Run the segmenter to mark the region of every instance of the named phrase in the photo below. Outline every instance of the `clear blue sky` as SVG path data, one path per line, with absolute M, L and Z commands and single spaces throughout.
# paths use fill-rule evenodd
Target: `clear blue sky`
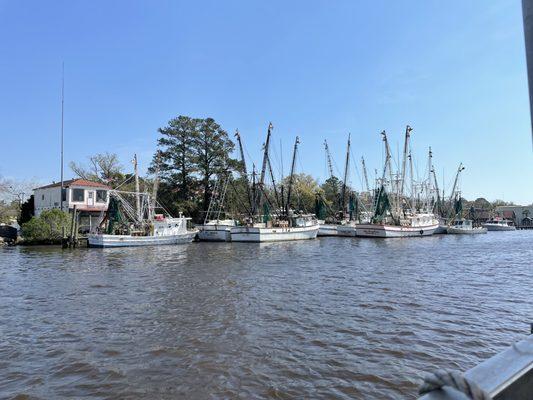
M 432 145 L 438 174 L 445 170 L 447 186 L 460 160 L 466 165 L 461 187 L 466 198 L 483 197 L 526 203 L 533 203 L 533 162 L 521 6 L 519 0 L 391 1 L 148 1 L 0 1 L 0 130 L 1 140 L 0 175 L 20 179 L 34 179 L 44 183 L 59 179 L 60 86 L 62 60 L 66 68 L 65 141 L 65 160 L 84 161 L 87 156 L 103 151 L 117 152 L 127 168 L 134 152 L 138 153 L 141 164 L 146 168 L 155 147 L 157 129 L 174 116 L 214 117 L 229 133 L 239 128 L 249 153 L 259 162 L 260 147 L 269 121 L 274 122 L 274 144 L 282 140 L 286 170 L 294 135 L 302 137 L 299 168 L 323 180 L 326 174 L 322 141 L 327 137 L 339 167 L 342 161 L 347 132 L 352 132 L 354 157 L 365 156 L 372 176 L 374 168 L 381 168 L 382 152 L 379 131 L 388 130 L 394 153 L 407 123 L 413 126 L 413 143 L 418 170 L 423 171 L 427 146 Z M 352 171 L 352 182 L 360 188 L 359 176 Z

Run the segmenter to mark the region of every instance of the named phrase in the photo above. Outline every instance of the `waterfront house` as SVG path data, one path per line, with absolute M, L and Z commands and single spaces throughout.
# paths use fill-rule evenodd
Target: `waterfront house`
M 498 206 L 495 210 L 495 214 L 500 217 L 513 221 L 517 227 L 522 228 L 533 229 L 533 205 L 527 206 Z
M 101 214 L 107 210 L 109 202 L 109 191 L 111 188 L 101 183 L 82 179 L 72 179 L 63 182 L 64 189 L 62 197 L 61 194 L 61 183 L 57 182 L 34 189 L 34 213 L 38 217 L 43 211 L 53 209 L 61 209 L 61 197 L 63 200 L 63 210 L 70 212 L 76 206 L 77 211 L 79 211 L 79 227 L 86 230 L 99 218 Z

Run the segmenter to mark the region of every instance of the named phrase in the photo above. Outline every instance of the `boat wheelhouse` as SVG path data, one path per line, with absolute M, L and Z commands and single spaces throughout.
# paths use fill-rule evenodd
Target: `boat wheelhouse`
M 447 231 L 448 234 L 480 234 L 487 233 L 487 229 L 482 227 L 474 227 L 471 219 L 465 219 L 459 218 L 461 219 L 456 219 L 452 221 L 451 225 L 448 226 Z

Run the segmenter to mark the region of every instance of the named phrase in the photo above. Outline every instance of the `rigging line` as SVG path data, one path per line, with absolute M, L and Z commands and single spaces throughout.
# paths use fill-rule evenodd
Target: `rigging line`
M 131 176 L 122 182 L 121 184 L 117 186 L 114 190 L 118 190 L 119 188 L 123 186 L 132 179 L 134 178 L 134 175 L 131 175 Z
M 354 157 L 352 149 L 350 149 L 351 161 L 350 159 L 351 165 L 352 163 L 354 167 L 358 178 L 361 185 L 362 191 L 364 191 L 364 185 L 362 175 L 361 175 L 358 167 L 358 163 Z M 354 191 L 356 191 L 355 185 L 352 189 Z
M 241 197 L 240 194 L 237 189 L 233 180 L 229 180 L 230 184 L 236 195 L 236 197 L 237 201 L 242 208 L 243 205 L 243 207 L 250 217 L 251 215 L 252 217 L 252 211 L 241 201 Z

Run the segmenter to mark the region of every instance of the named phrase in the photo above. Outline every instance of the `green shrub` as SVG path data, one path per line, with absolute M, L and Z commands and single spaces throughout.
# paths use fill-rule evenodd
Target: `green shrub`
M 60 243 L 64 227 L 66 233 L 68 232 L 70 221 L 69 214 L 56 209 L 43 211 L 39 217 L 33 217 L 27 222 L 22 225 L 22 235 L 25 241 L 32 243 Z

